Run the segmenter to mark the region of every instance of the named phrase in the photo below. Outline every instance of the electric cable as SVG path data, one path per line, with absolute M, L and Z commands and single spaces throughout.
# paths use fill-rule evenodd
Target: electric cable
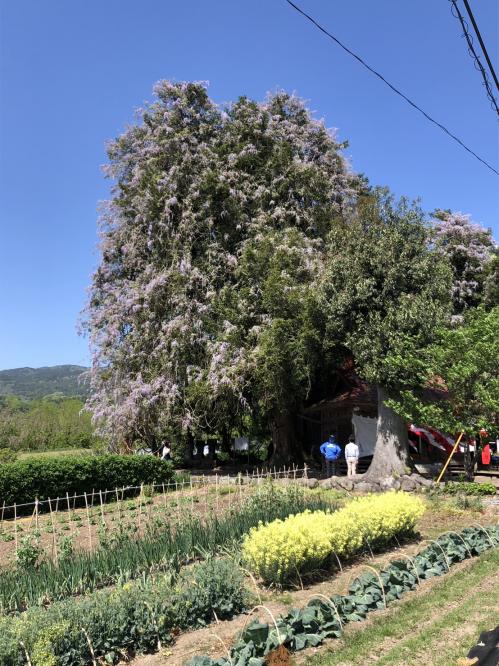
M 475 67 L 481 74 L 486 91 L 487 96 L 496 112 L 499 116 L 499 108 L 491 88 L 491 84 L 486 71 L 478 55 L 475 50 L 472 36 L 469 33 L 469 27 L 460 10 L 456 0 L 450 0 L 451 4 L 451 11 L 454 17 L 459 20 L 463 30 L 463 36 L 465 37 L 468 47 L 468 51 L 471 57 L 474 61 Z
M 470 6 L 468 0 L 463 0 L 465 6 L 482 49 L 483 52 L 496 86 L 499 91 L 499 81 L 487 51 L 480 32 Z
M 494 173 L 499 176 L 499 172 L 490 164 L 478 155 L 462 141 L 452 133 L 443 125 L 434 119 L 420 107 L 392 84 L 383 76 L 369 65 L 359 56 L 351 50 L 312 17 L 303 10 L 291 0 L 285 0 L 288 4 L 309 21 L 322 32 L 336 43 L 344 50 L 364 66 L 369 71 L 384 82 L 390 89 L 405 100 L 409 104 L 450 137 L 456 142 L 465 150 L 472 155 Z

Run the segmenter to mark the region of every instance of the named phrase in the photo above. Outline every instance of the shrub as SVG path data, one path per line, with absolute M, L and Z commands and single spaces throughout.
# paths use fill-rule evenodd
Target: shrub
M 253 528 L 243 542 L 243 556 L 250 569 L 268 583 L 282 584 L 292 579 L 299 573 L 316 570 L 335 554 L 340 557 L 348 557 L 359 551 L 366 543 L 378 547 L 386 545 L 396 535 L 406 535 L 413 531 L 417 519 L 425 511 L 422 499 L 400 492 L 391 492 L 385 494 L 354 499 L 345 507 L 332 514 L 322 511 L 306 512 Z
M 483 495 L 496 495 L 497 489 L 495 485 L 489 482 L 483 483 L 479 483 L 460 481 L 462 482 L 448 482 L 441 488 L 441 492 L 454 495 L 459 494 L 482 496 Z
M 110 489 L 154 483 L 166 483 L 174 477 L 172 464 L 152 456 L 101 455 L 103 456 L 67 456 L 22 460 L 0 466 L 0 504 L 5 500 L 6 506 L 32 502 L 37 497 L 41 500 L 76 494 L 88 493 L 95 489 Z
M 215 619 L 213 611 L 220 617 L 228 619 L 245 609 L 247 595 L 242 575 L 230 561 L 212 560 L 188 568 L 178 578 L 171 573 L 135 583 L 127 583 L 113 590 L 99 591 L 82 598 L 72 598 L 45 608 L 31 609 L 19 617 L 0 618 L 0 663 L 4 666 L 16 666 L 27 663 L 26 651 L 30 657 L 32 666 L 74 666 L 93 662 L 89 642 L 97 660 L 110 664 L 117 663 L 126 653 L 155 651 L 163 643 L 169 643 L 178 629 L 202 626 Z
M 15 462 L 17 458 L 17 453 L 11 449 L 9 448 L 0 448 L 0 464 L 3 464 Z

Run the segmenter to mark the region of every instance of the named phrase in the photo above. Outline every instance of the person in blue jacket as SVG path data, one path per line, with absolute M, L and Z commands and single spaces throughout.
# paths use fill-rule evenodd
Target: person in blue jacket
M 326 473 L 327 479 L 336 474 L 337 468 L 336 469 L 337 461 L 341 457 L 342 450 L 332 433 L 328 440 L 321 445 L 320 451 L 325 460 L 326 466 Z

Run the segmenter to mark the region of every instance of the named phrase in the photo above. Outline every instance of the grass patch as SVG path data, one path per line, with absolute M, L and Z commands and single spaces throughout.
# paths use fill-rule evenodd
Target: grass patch
M 19 453 L 18 460 L 23 460 L 27 459 L 31 460 L 38 459 L 55 458 L 65 456 L 94 455 L 94 451 L 91 449 L 86 449 L 82 448 L 80 449 L 64 449 L 60 450 L 38 451 L 24 451 Z
M 499 549 L 494 549 L 460 569 L 430 583 L 426 583 L 419 594 L 414 594 L 392 606 L 388 611 L 378 614 L 364 626 L 349 625 L 343 638 L 330 649 L 307 660 L 307 666 L 342 666 L 374 663 L 378 666 L 413 666 L 424 663 L 433 666 L 448 666 L 467 654 L 482 631 L 494 628 L 499 609 Z

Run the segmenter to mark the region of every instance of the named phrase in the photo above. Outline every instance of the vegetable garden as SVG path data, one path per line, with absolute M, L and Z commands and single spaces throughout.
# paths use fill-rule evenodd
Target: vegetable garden
M 121 662 L 137 654 L 157 652 L 174 643 L 179 633 L 246 613 L 270 593 L 313 586 L 314 582 L 340 573 L 345 565 L 407 543 L 416 543 L 418 522 L 429 503 L 420 496 L 396 491 L 354 498 L 328 490 L 309 490 L 293 470 L 284 485 L 264 478 L 244 479 L 177 479 L 167 484 L 140 485 L 138 496 L 128 499 L 118 492 L 110 503 L 97 492 L 98 504 L 79 508 L 73 501 L 59 519 L 67 520 L 68 534 L 52 532 L 52 546 L 44 551 L 37 540 L 40 531 L 55 524 L 54 512 L 36 514 L 18 521 L 17 529 L 26 523 L 31 529 L 17 534 L 17 557 L 0 570 L 0 664 L 10 665 L 55 666 Z M 280 646 L 283 651 L 298 651 L 340 634 L 348 623 L 363 620 L 371 611 L 385 607 L 426 579 L 447 573 L 454 564 L 499 545 L 499 527 L 483 525 L 440 536 L 413 556 L 396 557 L 379 571 L 373 568 L 350 582 L 347 594 L 319 595 L 297 609 L 270 618 L 270 622 L 251 621 L 231 647 L 227 646 L 225 657 L 194 656 L 190 666 L 262 666 L 267 656 Z M 88 543 L 80 545 L 75 538 L 77 531 Z M 4 535 L 14 521 L 4 521 Z

